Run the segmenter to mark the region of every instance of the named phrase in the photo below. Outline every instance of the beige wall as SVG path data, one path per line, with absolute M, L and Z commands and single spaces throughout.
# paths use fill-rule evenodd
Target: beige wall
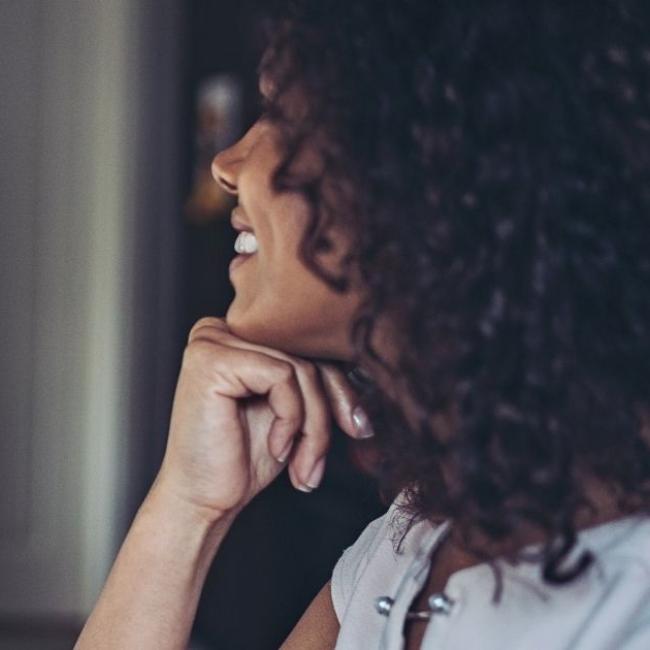
M 173 313 L 175 297 L 168 281 L 175 264 L 175 193 L 179 178 L 173 140 L 157 139 L 150 152 L 142 131 L 147 119 L 160 120 L 160 133 L 171 133 L 176 124 L 174 75 L 177 58 L 178 2 L 136 0 L 6 0 L 0 3 L 0 98 L 0 286 L 2 301 L 0 355 L 0 648 L 6 621 L 81 620 L 92 606 L 128 524 L 137 457 L 130 454 L 135 424 L 155 415 L 138 412 L 134 358 L 156 358 L 159 341 L 171 333 L 164 324 Z M 166 61 L 158 59 L 156 70 L 146 70 L 148 22 L 166 25 Z M 155 153 L 160 189 L 144 188 L 140 165 L 153 163 Z M 147 350 L 136 350 L 134 331 L 158 323 Z M 138 297 L 153 292 L 158 296 L 153 309 L 142 309 Z M 142 233 L 155 228 L 157 251 L 148 250 Z M 164 110 L 150 112 L 151 92 Z

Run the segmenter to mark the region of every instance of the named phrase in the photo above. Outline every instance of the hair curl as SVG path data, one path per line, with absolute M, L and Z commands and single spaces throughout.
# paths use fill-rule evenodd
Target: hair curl
M 613 491 L 622 511 L 646 510 L 650 501 L 650 454 L 644 421 L 650 411 L 650 27 L 644 0 L 607 0 L 589 5 L 552 0 L 548 2 L 425 0 L 295 0 L 276 18 L 260 71 L 274 83 L 267 113 L 281 128 L 284 157 L 274 177 L 276 190 L 302 192 L 312 210 L 302 249 L 303 259 L 337 289 L 346 289 L 346 274 L 330 278 L 318 264 L 318 253 L 328 247 L 327 230 L 334 223 L 348 227 L 356 242 L 347 263 L 358 266 L 370 293 L 356 323 L 355 339 L 360 358 L 383 358 L 373 346 L 373 330 L 381 315 L 390 314 L 399 338 L 397 368 L 420 415 L 414 425 L 399 404 L 377 391 L 365 403 L 376 420 L 382 461 L 380 475 L 385 494 L 406 491 L 406 510 L 416 518 L 451 518 L 470 538 L 473 530 L 495 541 L 509 539 L 526 522 L 544 531 L 543 574 L 549 583 L 570 580 L 590 564 L 588 555 L 567 570 L 563 562 L 576 541 L 575 514 L 588 500 L 582 479 L 593 476 Z M 294 164 L 304 146 L 317 143 L 325 165 L 320 175 L 298 176 Z M 288 115 L 289 95 L 298 91 L 304 105 L 299 117 Z M 452 412 L 454 427 L 449 436 L 435 423 Z

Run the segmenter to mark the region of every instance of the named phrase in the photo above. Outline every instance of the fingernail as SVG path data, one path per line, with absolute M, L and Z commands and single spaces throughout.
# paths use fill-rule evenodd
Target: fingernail
M 325 465 L 325 458 L 323 457 L 315 464 L 310 474 L 305 486 L 311 490 L 316 489 L 320 484 L 323 476 Z
M 284 463 L 287 459 L 291 450 L 293 442 L 293 438 L 287 442 L 287 443 L 282 451 L 276 458 L 277 462 Z
M 373 436 L 374 432 L 367 416 L 364 410 L 360 406 L 356 406 L 352 412 L 352 419 L 358 438 L 368 438 Z
M 309 486 L 304 485 L 300 484 L 297 489 L 306 493 L 309 493 L 313 491 L 313 488 L 307 487 Z

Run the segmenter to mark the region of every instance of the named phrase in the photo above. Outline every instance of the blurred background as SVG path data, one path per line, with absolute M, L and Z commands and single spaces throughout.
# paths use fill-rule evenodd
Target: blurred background
M 257 115 L 256 64 L 265 42 L 262 27 L 264 2 L 191 0 L 0 0 L 0 282 L 2 301 L 0 373 L 0 650 L 52 650 L 71 647 L 95 601 L 134 514 L 147 491 L 162 460 L 174 388 L 187 332 L 199 316 L 224 314 L 233 294 L 226 275 L 235 236 L 228 222 L 233 203 L 218 190 L 208 174 L 211 157 L 241 134 Z M 242 514 L 219 553 L 206 583 L 192 637 L 192 649 L 276 649 L 329 575 L 342 550 L 381 512 L 373 480 L 359 470 L 361 449 L 338 432 L 322 488 L 309 496 L 293 490 L 284 475 Z

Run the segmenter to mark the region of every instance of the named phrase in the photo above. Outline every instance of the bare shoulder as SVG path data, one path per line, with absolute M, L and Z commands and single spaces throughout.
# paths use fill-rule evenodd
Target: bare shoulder
M 280 650 L 332 650 L 335 646 L 339 630 L 339 625 L 332 601 L 331 594 L 330 581 L 328 581 L 316 596 L 297 623 L 289 636 L 282 645 Z

